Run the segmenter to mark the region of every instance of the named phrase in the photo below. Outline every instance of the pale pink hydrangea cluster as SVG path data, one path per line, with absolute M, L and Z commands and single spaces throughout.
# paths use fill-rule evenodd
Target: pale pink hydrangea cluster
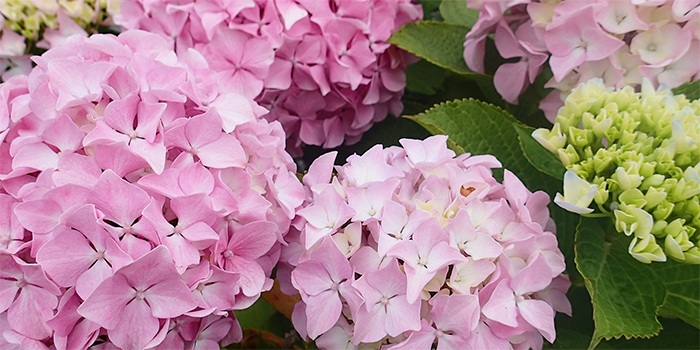
M 110 17 L 116 12 L 120 0 L 1 0 L 0 5 L 0 81 L 6 80 L 15 75 L 22 74 L 28 74 L 32 68 L 31 54 L 28 53 L 35 46 L 41 49 L 48 49 L 61 43 L 68 37 L 72 35 L 81 35 L 87 37 L 89 33 L 95 33 L 100 26 L 108 26 L 112 25 Z
M 488 35 L 495 34 L 495 45 L 500 55 L 507 59 L 519 59 L 515 62 L 502 64 L 494 74 L 494 83 L 497 90 L 506 101 L 516 104 L 521 93 L 534 82 L 548 58 L 553 77 L 544 87 L 555 88 L 539 105 L 552 122 L 559 108 L 564 105 L 565 98 L 574 87 L 593 78 L 602 78 L 606 86 L 620 88 L 627 86 L 640 87 L 643 78 L 647 78 L 656 86 L 663 84 L 672 88 L 700 77 L 700 0 L 593 0 L 589 1 L 529 0 L 469 0 L 466 7 L 480 10 L 479 20 L 466 36 L 464 57 L 467 64 L 473 71 L 484 72 L 485 41 Z
M 175 41 L 177 52 L 193 48 L 202 53 L 216 73 L 220 84 L 251 98 L 270 110 L 267 120 L 277 120 L 283 125 L 289 139 L 288 150 L 298 155 L 302 145 L 317 145 L 327 148 L 356 142 L 373 123 L 383 120 L 389 113 L 398 116 L 402 109 L 401 98 L 405 84 L 405 67 L 414 58 L 386 43 L 393 32 L 406 23 L 422 19 L 421 7 L 406 0 L 379 0 L 357 1 L 332 0 L 218 0 L 123 0 L 120 14 L 115 21 L 123 27 L 142 29 L 157 33 Z
M 506 170 L 503 185 L 494 180 L 491 169 L 502 166 L 493 156 L 458 156 L 446 147 L 446 136 L 433 136 L 423 141 L 406 139 L 400 141 L 403 148 L 375 146 L 361 156 L 351 155 L 345 165 L 334 167 L 338 174 L 333 176 L 335 152 L 317 158 L 303 178 L 307 199 L 294 222 L 289 246 L 284 248 L 277 274 L 286 293 L 301 293 L 301 300 L 295 307 L 292 319 L 299 333 L 314 339 L 321 349 L 352 349 L 359 345 L 386 349 L 431 349 L 437 341 L 437 349 L 542 349 L 543 338 L 551 342 L 555 339 L 554 317 L 556 311 L 570 314 L 571 308 L 565 294 L 570 285 L 562 253 L 558 250 L 554 222 L 549 217 L 547 193 L 528 191 L 516 176 Z
M 269 277 L 278 260 L 287 230 L 305 196 L 291 156 L 284 151 L 285 139 L 281 124 L 258 118 L 265 110 L 247 97 L 214 88 L 216 78 L 197 51 L 177 56 L 168 42 L 156 34 L 133 30 L 118 35 L 74 36 L 34 60 L 37 65 L 28 76 L 15 76 L 0 86 L 0 327 L 0 348 L 84 349 L 97 341 L 102 349 L 161 349 L 208 348 L 241 340 L 241 329 L 232 311 L 247 308 L 274 282 Z

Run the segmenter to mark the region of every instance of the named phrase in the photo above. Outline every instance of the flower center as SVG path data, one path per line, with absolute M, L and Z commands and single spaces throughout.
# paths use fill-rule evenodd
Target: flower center
M 145 293 L 142 291 L 137 291 L 136 294 L 135 298 L 138 300 L 143 300 L 145 297 Z
M 425 257 L 421 257 L 419 260 L 418 265 L 425 267 L 426 267 L 427 263 L 427 259 Z
M 174 229 L 174 234 L 181 234 L 183 230 L 181 226 L 177 225 Z
M 331 228 L 331 229 L 333 228 L 335 223 L 331 221 L 329 221 L 326 225 L 327 228 Z
M 467 245 L 463 242 L 458 244 L 458 248 L 461 250 L 464 250 L 466 246 Z
M 99 251 L 95 253 L 95 259 L 97 260 L 101 260 L 105 258 L 104 251 Z
M 339 289 L 339 285 L 337 283 L 333 283 L 330 288 L 333 291 L 337 291 Z
M 234 254 L 233 253 L 231 250 L 226 250 L 223 254 L 224 258 L 228 259 L 232 258 Z
M 370 216 L 374 216 L 376 213 L 377 212 L 373 209 L 370 209 L 368 213 Z
M 444 332 L 440 330 L 436 330 L 435 335 L 435 336 L 439 338 L 443 336 L 444 334 Z
M 647 50 L 650 51 L 656 51 L 657 47 L 656 45 L 652 43 L 653 44 L 648 45 Z
M 22 288 L 26 285 L 28 284 L 26 280 L 22 278 L 18 280 L 17 279 L 16 285 L 18 288 Z
M 386 297 L 382 297 L 380 300 L 381 303 L 386 306 L 388 303 L 389 299 Z
M 204 283 L 200 283 L 200 285 L 199 283 L 196 289 L 200 291 L 200 292 L 204 290 L 206 287 Z

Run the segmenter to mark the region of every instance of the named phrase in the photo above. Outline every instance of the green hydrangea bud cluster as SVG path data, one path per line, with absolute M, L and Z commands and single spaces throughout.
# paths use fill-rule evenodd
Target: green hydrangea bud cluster
M 600 79 L 593 79 L 572 91 L 559 111 L 552 130 L 538 129 L 532 134 L 542 145 L 557 155 L 568 170 L 564 182 L 564 196 L 558 194 L 555 201 L 566 202 L 562 207 L 583 214 L 591 212 L 587 207 L 594 200 L 601 212 L 609 214 L 614 221 L 617 231 L 633 237 L 628 252 L 641 262 L 666 261 L 668 256 L 675 260 L 692 264 L 700 264 L 700 250 L 698 246 L 700 222 L 700 123 L 700 100 L 690 101 L 683 95 L 675 95 L 667 88 L 654 89 L 650 81 L 645 81 L 639 94 L 629 87 L 618 90 L 605 87 Z
M 114 6 L 118 4 L 118 0 L 0 0 L 0 12 L 4 18 L 4 26 L 20 34 L 29 40 L 35 42 L 39 40 L 46 29 L 55 29 L 59 26 L 57 14 L 60 8 L 81 27 L 89 32 L 95 32 L 98 25 L 106 21 Z

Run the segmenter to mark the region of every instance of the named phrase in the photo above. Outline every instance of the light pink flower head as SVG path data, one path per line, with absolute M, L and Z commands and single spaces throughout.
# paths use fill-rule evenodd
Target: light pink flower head
M 520 57 L 520 61 L 504 63 L 494 71 L 494 85 L 504 100 L 517 105 L 518 98 L 535 79 L 546 60 L 554 76 L 545 86 L 556 88 L 539 105 L 552 123 L 557 111 L 563 105 L 564 99 L 574 87 L 593 77 L 603 78 L 606 86 L 619 87 L 627 85 L 640 89 L 642 77 L 646 77 L 657 87 L 660 83 L 672 88 L 696 78 L 700 67 L 698 63 L 700 3 L 696 0 L 606 0 L 584 1 L 484 1 L 468 1 L 468 7 L 479 10 L 479 18 L 465 38 L 464 58 L 469 68 L 477 72 L 484 73 L 485 44 L 490 34 L 494 34 L 494 42 L 499 54 L 504 58 Z
M 569 303 L 565 296 L 569 283 L 564 272 L 564 257 L 557 247 L 548 209 L 549 197 L 542 191 L 531 193 L 515 175 L 506 170 L 502 185 L 493 178 L 491 169 L 501 166 L 493 156 L 457 156 L 446 147 L 446 136 L 434 136 L 424 140 L 400 140 L 402 147 L 374 147 L 362 155 L 353 155 L 333 172 L 334 153 L 323 156 L 313 163 L 304 179 L 308 196 L 294 223 L 300 237 L 283 250 L 285 269 L 278 269 L 278 278 L 288 285 L 284 290 L 298 291 L 302 299 L 296 307 L 292 319 L 299 332 L 312 338 L 323 348 L 354 348 L 382 340 L 397 349 L 429 349 L 436 341 L 438 348 L 469 348 L 482 342 L 517 348 L 521 334 L 538 350 L 544 340 L 553 341 L 555 336 L 553 323 L 555 311 L 570 312 Z
M 169 42 L 156 34 L 135 30 L 115 35 L 71 36 L 61 45 L 33 58 L 37 65 L 28 76 L 17 76 L 0 86 L 0 242 L 0 320 L 4 333 L 27 346 L 75 349 L 90 347 L 99 334 L 108 345 L 132 350 L 170 345 L 190 336 L 171 332 L 171 324 L 179 324 L 189 317 L 199 329 L 194 338 L 187 338 L 188 346 L 209 347 L 241 338 L 240 325 L 228 314 L 253 304 L 262 292 L 272 287 L 271 275 L 292 219 L 306 196 L 302 184 L 295 176 L 296 166 L 285 148 L 285 135 L 280 123 L 259 118 L 266 110 L 233 88 L 210 86 L 213 72 L 197 52 L 176 53 Z

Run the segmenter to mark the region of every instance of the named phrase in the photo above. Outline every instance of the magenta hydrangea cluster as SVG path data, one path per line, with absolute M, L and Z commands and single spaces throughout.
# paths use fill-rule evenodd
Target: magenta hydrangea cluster
M 597 0 L 593 1 L 525 0 L 489 0 L 471 1 L 466 6 L 480 11 L 479 19 L 466 37 L 464 56 L 467 65 L 474 71 L 483 72 L 486 36 L 493 35 L 497 51 L 504 58 L 519 61 L 502 64 L 494 74 L 494 83 L 497 90 L 506 101 L 516 104 L 521 93 L 534 82 L 548 58 L 553 77 L 544 87 L 555 88 L 539 105 L 553 123 L 558 109 L 564 105 L 564 101 L 574 87 L 593 78 L 602 78 L 606 86 L 620 88 L 627 86 L 640 87 L 643 78 L 647 78 L 656 86 L 663 84 L 672 88 L 700 77 L 700 3 L 696 0 Z
M 162 0 L 158 1 L 124 0 L 121 4 L 121 14 L 114 20 L 123 27 L 148 30 L 174 41 L 178 52 L 193 48 L 202 53 L 216 73 L 220 84 L 257 101 L 271 112 L 265 118 L 280 121 L 289 139 L 287 150 L 298 156 L 302 145 L 315 145 L 330 148 L 359 141 L 361 136 L 373 123 L 383 120 L 389 113 L 398 116 L 403 108 L 400 100 L 405 86 L 405 67 L 414 58 L 386 43 L 392 33 L 406 23 L 422 19 L 422 9 L 408 0 L 330 1 L 306 0 L 200 0 Z
M 249 98 L 214 87 L 216 78 L 197 51 L 176 55 L 171 44 L 158 35 L 136 30 L 114 35 L 74 36 L 34 60 L 37 65 L 28 76 L 15 76 L 0 86 L 0 330 L 0 348 L 79 349 L 98 343 L 102 349 L 163 349 L 210 348 L 241 340 L 241 329 L 232 311 L 249 307 L 272 284 L 271 273 L 278 260 L 287 230 L 305 196 L 302 184 L 295 177 L 296 168 L 290 155 L 284 151 L 285 137 L 281 124 L 258 118 L 265 110 Z
M 292 317 L 296 330 L 313 339 L 320 348 L 341 349 L 361 347 L 397 349 L 432 349 L 437 341 L 437 349 L 542 349 L 543 338 L 551 342 L 555 339 L 554 312 L 571 313 L 571 308 L 565 294 L 570 285 L 562 253 L 558 250 L 554 223 L 547 208 L 549 196 L 541 191 L 531 193 L 515 175 L 506 170 L 503 185 L 493 178 L 491 169 L 502 166 L 493 156 L 458 155 L 446 147 L 447 136 L 433 136 L 423 141 L 403 139 L 400 147 L 375 146 L 364 154 L 348 157 L 346 165 L 334 167 L 335 152 L 317 158 L 303 178 L 307 199 L 294 222 L 289 245 L 284 248 L 277 274 L 286 293 L 300 293 L 301 301 L 296 304 Z

